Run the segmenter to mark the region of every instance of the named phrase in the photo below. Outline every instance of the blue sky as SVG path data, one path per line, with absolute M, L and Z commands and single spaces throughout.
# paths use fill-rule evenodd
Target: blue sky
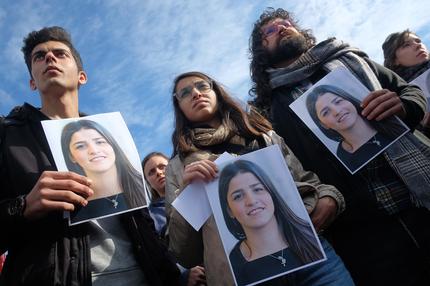
M 208 73 L 224 84 L 233 95 L 244 101 L 248 100 L 248 90 L 250 88 L 248 42 L 253 23 L 266 6 L 281 7 L 292 12 L 302 27 L 312 29 L 318 41 L 335 36 L 367 52 L 372 59 L 382 64 L 381 44 L 389 33 L 408 28 L 418 33 L 426 44 L 430 47 L 430 1 L 426 0 L 372 0 L 335 1 L 327 0 L 290 1 L 194 0 L 185 1 L 171 0 L 124 0 L 30 1 L 3 1 L 0 5 L 0 114 L 6 115 L 13 106 L 27 102 L 40 107 L 39 94 L 28 89 L 29 76 L 20 50 L 23 38 L 31 31 L 47 26 L 59 25 L 71 32 L 76 47 L 80 51 L 89 80 L 80 90 L 80 111 L 90 114 L 118 111 L 122 113 L 135 141 L 141 157 L 151 151 L 157 150 L 170 154 L 172 150 L 170 138 L 173 128 L 173 117 L 171 99 L 171 87 L 173 78 L 181 72 L 196 70 Z

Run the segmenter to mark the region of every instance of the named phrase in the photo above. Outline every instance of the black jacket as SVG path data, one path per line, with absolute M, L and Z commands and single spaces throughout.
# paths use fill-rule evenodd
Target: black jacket
M 275 130 L 280 136 L 284 138 L 285 142 L 299 159 L 305 169 L 315 172 L 324 183 L 334 185 L 340 190 L 345 197 L 347 208 L 346 215 L 351 212 L 351 209 L 361 210 L 363 205 L 372 206 L 376 208 L 376 203 L 373 195 L 367 191 L 367 183 L 360 171 L 355 175 L 351 175 L 322 143 L 289 106 L 294 101 L 293 97 L 289 95 L 294 87 L 286 87 L 282 86 L 272 91 L 272 98 L 270 112 L 269 116 Z M 395 92 L 400 95 L 405 94 L 413 94 L 421 92 L 418 87 L 409 85 L 398 76 L 389 70 L 367 58 L 364 58 L 372 69 L 380 82 L 382 87 Z M 413 130 L 424 115 L 422 109 L 415 103 L 401 98 L 408 115 L 404 122 Z M 309 79 L 314 83 L 319 80 L 327 74 L 326 70 L 321 69 Z
M 88 223 L 69 227 L 67 222 L 62 217 L 62 212 L 54 212 L 42 219 L 30 222 L 23 219 L 12 219 L 7 212 L 8 203 L 13 199 L 22 194 L 28 194 L 44 170 L 57 170 L 40 122 L 47 119 L 40 111 L 28 104 L 22 106 L 14 109 L 6 118 L 3 124 L 0 161 L 0 223 L 2 230 L 0 237 L 0 252 L 9 251 L 0 280 L 0 285 L 91 285 L 90 254 L 88 228 Z M 122 224 L 129 235 L 133 245 L 137 260 L 140 264 L 149 285 L 179 285 L 179 271 L 164 246 L 158 239 L 151 224 L 152 220 L 144 210 L 137 210 L 120 216 Z
M 422 278 L 423 273 L 429 273 L 422 265 L 428 265 L 422 262 L 422 250 L 414 244 L 409 232 L 404 228 L 410 226 L 414 235 L 419 234 L 416 230 L 427 224 L 430 214 L 427 210 L 415 208 L 393 216 L 387 214 L 378 208 L 375 195 L 369 190 L 368 183 L 369 178 L 363 169 L 351 175 L 294 112 L 289 106 L 295 100 L 290 95 L 293 87 L 280 86 L 272 91 L 272 100 L 269 113 L 270 119 L 276 132 L 283 137 L 286 143 L 302 163 L 304 169 L 315 172 L 323 183 L 336 186 L 345 197 L 346 209 L 325 233 L 325 237 L 329 238 L 334 247 L 343 260 L 357 285 L 425 285 L 420 283 L 414 284 L 410 282 Z M 413 102 L 402 99 L 403 94 L 411 95 L 420 93 L 418 87 L 408 85 L 397 75 L 370 60 L 366 59 L 383 87 L 399 94 L 406 110 L 407 118 L 404 122 L 412 129 L 418 124 L 423 115 L 422 109 Z M 327 74 L 322 68 L 309 79 L 314 83 Z M 403 264 L 399 261 L 408 261 Z

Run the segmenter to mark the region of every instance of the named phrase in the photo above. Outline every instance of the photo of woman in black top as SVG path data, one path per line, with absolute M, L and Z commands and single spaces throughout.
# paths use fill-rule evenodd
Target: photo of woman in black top
M 267 174 L 255 163 L 245 160 L 237 160 L 224 167 L 220 174 L 219 185 L 219 199 L 225 222 L 228 229 L 238 241 L 229 255 L 230 260 L 238 285 L 245 285 L 284 273 L 304 265 L 324 258 L 316 237 L 308 221 L 297 216 L 290 208 L 281 197 Z
M 86 176 L 92 180 L 92 187 L 95 192 L 94 195 L 88 198 L 88 205 L 72 212 L 70 216 L 72 223 L 83 222 L 87 220 L 122 212 L 147 205 L 142 174 L 134 168 L 125 154 L 109 131 L 97 122 L 85 119 L 73 121 L 64 126 L 61 136 L 61 145 L 64 158 L 68 170 Z
M 336 155 L 346 166 L 353 173 L 363 166 L 374 157 L 381 152 L 396 139 L 404 133 L 407 129 L 399 120 L 394 117 L 379 121 L 373 120 L 369 121 L 361 115 L 362 108 L 359 100 L 344 90 L 334 85 L 318 85 L 307 95 L 306 102 L 306 106 L 310 116 L 319 129 L 324 135 L 333 140 L 339 142 L 337 146 Z

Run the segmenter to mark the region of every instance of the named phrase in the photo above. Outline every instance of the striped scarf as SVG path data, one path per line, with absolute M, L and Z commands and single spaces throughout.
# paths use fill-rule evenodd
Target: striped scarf
M 338 67 L 345 67 L 359 79 L 370 91 L 377 90 L 382 88 L 378 79 L 371 68 L 363 58 L 368 56 L 363 52 L 355 48 L 351 47 L 347 44 L 334 38 L 330 38 L 322 42 L 310 49 L 301 56 L 292 64 L 287 67 L 275 69 L 271 68 L 267 70 L 270 78 L 270 84 L 273 89 L 282 86 L 302 86 L 310 83 L 309 77 L 322 68 L 329 72 Z M 385 150 L 384 156 L 390 166 L 401 179 L 408 188 L 410 192 L 411 201 L 418 206 L 423 206 L 430 210 L 430 148 L 419 140 L 411 133 L 409 132 L 398 140 Z M 300 88 L 294 88 L 292 96 L 295 98 L 299 97 L 303 92 Z

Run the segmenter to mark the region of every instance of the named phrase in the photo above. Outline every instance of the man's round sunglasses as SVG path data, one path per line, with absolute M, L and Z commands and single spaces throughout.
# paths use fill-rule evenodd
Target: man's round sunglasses
M 273 22 L 269 25 L 265 27 L 262 31 L 262 33 L 264 37 L 268 37 L 275 34 L 275 33 L 279 32 L 280 26 L 283 26 L 287 28 L 293 26 L 290 21 L 284 19 L 280 21 Z

